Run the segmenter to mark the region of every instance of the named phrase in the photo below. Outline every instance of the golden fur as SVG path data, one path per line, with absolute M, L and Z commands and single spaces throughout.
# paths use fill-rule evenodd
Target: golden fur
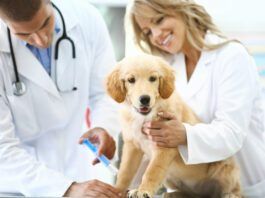
M 108 76 L 106 85 L 108 94 L 116 101 L 124 104 L 121 113 L 122 133 L 124 142 L 121 162 L 116 184 L 117 188 L 124 192 L 128 187 L 141 162 L 144 152 L 150 158 L 150 162 L 142 178 L 142 182 L 137 190 L 130 191 L 129 197 L 152 197 L 162 182 L 167 187 L 181 191 L 189 191 L 195 194 L 205 195 L 205 188 L 208 193 L 215 188 L 219 190 L 216 197 L 240 197 L 239 172 L 232 158 L 223 161 L 205 164 L 191 165 L 185 165 L 177 149 L 175 148 L 162 148 L 154 146 L 141 131 L 142 124 L 146 121 L 157 119 L 157 111 L 171 112 L 180 120 L 193 125 L 200 122 L 199 120 L 189 107 L 183 102 L 175 90 L 174 85 L 175 78 L 173 69 L 164 61 L 160 58 L 149 55 L 141 55 L 133 57 L 127 57 L 120 62 L 112 73 Z M 144 95 L 150 96 L 150 111 L 145 115 L 141 114 L 141 103 L 138 99 Z M 217 183 L 214 188 L 213 183 Z M 211 182 L 212 186 L 208 186 Z

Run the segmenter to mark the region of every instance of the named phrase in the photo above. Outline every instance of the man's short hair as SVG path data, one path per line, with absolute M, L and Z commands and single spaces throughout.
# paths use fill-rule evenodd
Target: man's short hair
M 50 2 L 47 0 L 0 0 L 0 16 L 5 17 L 9 20 L 20 22 L 25 21 L 30 21 L 35 15 L 39 10 L 43 2 Z

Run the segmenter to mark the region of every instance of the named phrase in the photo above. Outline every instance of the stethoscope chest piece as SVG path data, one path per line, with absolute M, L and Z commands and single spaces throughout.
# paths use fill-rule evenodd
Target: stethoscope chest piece
M 25 94 L 26 92 L 26 88 L 25 84 L 21 81 L 17 82 L 14 82 L 12 85 L 14 95 L 19 96 L 21 96 Z

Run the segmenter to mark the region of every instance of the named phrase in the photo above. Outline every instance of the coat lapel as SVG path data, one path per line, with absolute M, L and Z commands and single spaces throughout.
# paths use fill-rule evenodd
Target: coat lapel
M 36 84 L 40 87 L 44 89 L 51 94 L 57 97 L 57 98 L 61 98 L 52 80 L 45 70 L 42 66 L 41 64 L 28 48 L 22 44 L 20 40 L 19 40 L 14 36 L 11 34 L 12 42 L 16 61 L 17 65 L 18 73 L 30 81 L 31 81 Z M 1 24 L 1 31 L 0 29 L 1 35 L 0 40 L 1 44 L 1 48 L 0 50 L 7 53 L 10 53 L 10 50 L 8 41 L 7 30 L 7 26 L 1 21 L 0 20 Z M 14 69 L 12 61 L 10 61 L 12 70 Z
M 214 57 L 215 53 L 214 51 L 203 51 L 195 69 L 192 75 L 188 84 L 188 93 L 187 97 L 190 98 L 192 97 L 202 89 L 204 84 L 208 80 L 211 67 L 210 66 L 211 61 Z
M 76 70 L 75 65 L 79 56 L 78 48 L 77 35 L 74 33 L 78 24 L 78 20 L 75 16 L 63 13 L 71 13 L 71 7 L 67 7 L 63 2 L 57 0 L 53 0 L 56 6 L 60 9 L 63 14 L 66 26 L 66 30 L 68 37 L 70 37 L 74 43 L 76 54 L 76 58 L 77 59 L 73 59 L 72 54 L 73 53 L 72 46 L 68 40 L 62 40 L 59 45 L 58 52 L 59 57 L 55 61 L 55 45 L 57 40 L 62 36 L 63 30 L 62 20 L 58 12 L 55 9 L 55 15 L 57 23 L 60 28 L 60 32 L 57 33 L 53 42 L 52 57 L 52 77 L 56 82 L 57 88 L 62 89 L 68 89 L 75 84 L 71 81 L 74 81 L 75 73 Z
M 186 98 L 187 94 L 187 88 L 188 84 L 187 80 L 186 69 L 184 55 L 181 53 L 175 55 L 173 60 L 171 61 L 171 65 L 173 66 L 176 72 L 176 86 L 177 90 L 182 97 L 182 98 Z
M 203 51 L 194 71 L 189 81 L 187 81 L 187 75 L 186 70 L 185 59 L 183 54 L 180 54 L 176 55 L 174 61 L 172 65 L 175 67 L 176 71 L 176 86 L 179 92 L 183 99 L 188 100 L 201 90 L 206 80 L 207 80 L 210 69 L 210 64 L 213 59 L 214 59 L 215 55 L 215 51 Z
M 72 51 L 72 46 L 69 41 L 65 40 L 62 41 L 59 45 L 59 50 L 58 48 L 59 56 L 57 60 L 55 60 L 55 47 L 53 47 L 52 52 L 53 52 L 52 57 L 52 66 L 53 70 L 52 75 L 54 80 L 55 80 L 58 87 L 64 89 L 73 86 L 73 81 L 75 76 L 77 57 L 78 59 L 80 54 L 79 51 L 78 44 L 77 40 L 78 40 L 74 35 L 70 35 L 68 31 L 68 35 L 70 36 L 74 43 L 76 54 L 76 58 L 74 59 L 72 55 L 73 49 Z M 55 42 L 54 45 L 52 46 L 55 46 Z
M 60 95 L 56 88 L 56 87 L 52 80 L 41 64 L 37 59 L 27 47 L 21 44 L 19 40 L 16 40 L 13 36 L 12 41 L 13 39 L 14 51 L 15 55 L 19 74 L 23 75 L 23 76 L 36 84 L 51 94 L 59 98 L 60 98 Z

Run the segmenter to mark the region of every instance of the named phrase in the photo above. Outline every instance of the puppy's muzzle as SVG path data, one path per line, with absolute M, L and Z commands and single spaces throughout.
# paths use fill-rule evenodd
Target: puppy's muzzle
M 149 95 L 143 95 L 139 97 L 140 107 L 136 110 L 143 115 L 147 115 L 151 111 L 150 104 L 151 99 Z

